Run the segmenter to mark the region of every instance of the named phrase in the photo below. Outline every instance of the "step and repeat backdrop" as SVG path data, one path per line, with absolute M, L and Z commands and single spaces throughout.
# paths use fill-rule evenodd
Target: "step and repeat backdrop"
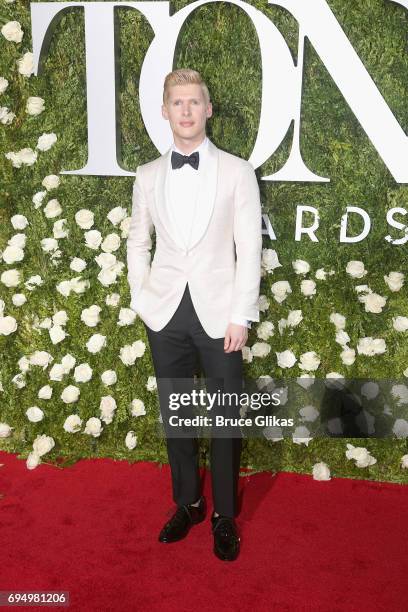
M 159 416 L 157 386 L 144 325 L 131 308 L 126 263 L 126 245 L 132 205 L 132 187 L 137 166 L 165 153 L 173 140 L 169 125 L 161 116 L 163 80 L 172 69 L 187 67 L 199 70 L 208 85 L 214 113 L 207 123 L 207 134 L 217 146 L 251 161 L 258 177 L 263 209 L 263 244 L 260 323 L 252 326 L 244 352 L 245 376 L 259 389 L 279 389 L 295 417 L 293 427 L 284 433 L 272 423 L 263 428 L 263 436 L 249 436 L 244 443 L 242 468 L 312 472 L 323 478 L 329 474 L 403 482 L 408 480 L 408 157 L 408 0 L 305 0 L 251 1 L 36 2 L 2 0 L 0 11 L 0 255 L 0 448 L 20 453 L 31 469 L 43 461 L 68 463 L 87 456 L 111 456 L 119 459 L 167 461 L 165 441 L 158 433 Z M 209 440 L 204 439 L 201 452 L 206 461 Z

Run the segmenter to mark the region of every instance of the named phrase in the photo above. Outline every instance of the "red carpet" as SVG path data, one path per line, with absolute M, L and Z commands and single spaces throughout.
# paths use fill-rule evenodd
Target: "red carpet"
M 234 563 L 222 562 L 213 555 L 209 518 L 193 528 L 185 541 L 167 545 L 157 542 L 157 536 L 161 526 L 175 508 L 172 501 L 169 468 L 150 463 L 131 464 L 107 459 L 83 460 L 65 469 L 43 464 L 31 471 L 16 456 L 0 452 L 0 511 L 0 590 L 59 590 L 70 591 L 71 612 L 146 611 L 203 612 L 224 609 L 230 611 L 295 611 L 402 612 L 407 610 L 408 542 L 408 486 L 345 479 L 317 482 L 310 476 L 282 473 L 276 476 L 265 473 L 241 479 L 242 509 L 237 521 L 241 534 L 241 555 Z M 206 473 L 204 492 L 211 512 L 210 474 Z M 46 608 L 24 606 L 17 609 L 38 611 Z

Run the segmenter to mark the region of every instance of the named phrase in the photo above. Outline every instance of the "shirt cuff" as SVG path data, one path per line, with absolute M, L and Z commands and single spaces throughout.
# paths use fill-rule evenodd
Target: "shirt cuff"
M 247 318 L 245 318 L 237 316 L 232 316 L 230 320 L 231 322 L 232 323 L 250 328 L 252 326 L 251 325 Z

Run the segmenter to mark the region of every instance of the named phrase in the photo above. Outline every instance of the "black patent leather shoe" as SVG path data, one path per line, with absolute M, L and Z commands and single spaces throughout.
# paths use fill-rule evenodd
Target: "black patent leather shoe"
M 204 496 L 201 496 L 199 505 L 195 506 L 188 504 L 179 506 L 169 521 L 166 522 L 159 535 L 159 541 L 165 543 L 176 542 L 186 537 L 192 525 L 202 522 L 206 516 L 206 501 Z
M 211 518 L 212 526 L 212 531 L 214 538 L 214 553 L 220 560 L 233 561 L 238 557 L 240 550 L 240 540 L 234 518 L 228 517 L 221 515 L 214 517 L 214 512 Z

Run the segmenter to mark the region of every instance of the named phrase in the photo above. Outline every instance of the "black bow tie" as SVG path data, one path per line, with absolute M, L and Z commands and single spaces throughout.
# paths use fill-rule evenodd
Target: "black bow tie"
M 199 152 L 197 151 L 194 152 L 189 156 L 181 154 L 176 151 L 172 151 L 171 158 L 171 162 L 173 170 L 174 169 L 182 167 L 186 163 L 190 164 L 194 169 L 198 170 L 199 160 Z

